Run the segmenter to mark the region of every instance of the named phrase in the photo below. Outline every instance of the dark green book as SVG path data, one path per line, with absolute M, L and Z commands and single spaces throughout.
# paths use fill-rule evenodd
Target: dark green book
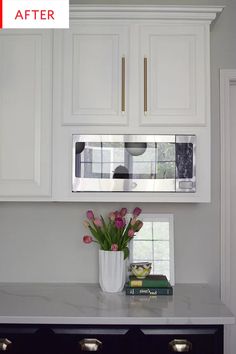
M 155 287 L 142 288 L 138 287 L 133 287 L 127 286 L 125 287 L 126 295 L 173 295 L 173 289 L 170 285 L 170 287 L 163 287 L 159 288 Z
M 150 275 L 142 279 L 138 279 L 138 278 L 134 276 L 130 276 L 130 279 L 128 285 L 131 287 L 141 287 L 148 288 L 146 287 L 152 288 L 150 287 L 164 288 L 171 287 L 171 286 L 166 276 L 164 275 Z

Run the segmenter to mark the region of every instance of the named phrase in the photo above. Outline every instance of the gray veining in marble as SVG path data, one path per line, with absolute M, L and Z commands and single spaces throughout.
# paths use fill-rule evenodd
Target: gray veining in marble
M 179 324 L 230 324 L 234 323 L 234 317 L 209 286 L 202 284 L 177 284 L 174 288 L 174 296 L 127 296 L 123 293 L 115 294 L 103 293 L 97 284 L 36 284 L 20 283 L 18 284 L 0 284 L 0 323 L 36 323 L 67 324 Z

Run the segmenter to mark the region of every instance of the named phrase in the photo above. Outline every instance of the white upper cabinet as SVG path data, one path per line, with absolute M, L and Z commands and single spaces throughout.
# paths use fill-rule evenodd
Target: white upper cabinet
M 62 125 L 127 125 L 127 106 L 125 100 L 125 92 L 126 88 L 125 75 L 126 67 L 128 60 L 128 53 L 129 31 L 126 25 L 106 24 L 102 21 L 79 21 L 75 24 L 71 23 L 70 30 L 62 32 L 61 42 L 63 75 L 62 80 L 62 96 L 63 102 Z
M 141 101 L 140 111 L 141 115 L 140 126 L 154 126 L 158 125 L 171 126 L 201 126 L 206 124 L 206 106 L 208 102 L 206 98 L 208 85 L 209 70 L 208 63 L 208 47 L 206 46 L 207 28 L 205 24 L 199 24 L 195 25 L 179 23 L 168 23 L 170 24 L 147 25 L 140 26 L 140 47 L 139 72 L 142 73 L 141 78 L 140 93 Z
M 52 35 L 50 31 L 42 30 L 2 30 L 0 36 L 0 64 L 1 68 L 0 75 L 0 198 L 5 199 L 31 197 L 48 197 L 51 193 L 51 128 L 52 114 L 51 110 L 52 104 Z
M 94 133 L 94 126 L 98 127 L 100 133 L 105 132 L 116 132 L 142 133 L 144 128 L 147 133 L 152 133 L 152 127 L 203 127 L 209 124 L 210 116 L 210 94 L 209 41 L 210 23 L 223 8 L 218 7 L 214 8 L 174 7 L 142 6 L 127 7 L 117 6 L 113 7 L 99 6 L 87 7 L 82 5 L 71 8 L 70 31 L 56 31 L 55 36 L 55 57 L 57 69 L 57 86 L 60 92 L 58 102 L 61 107 L 60 113 L 61 125 L 80 126 L 83 133 Z

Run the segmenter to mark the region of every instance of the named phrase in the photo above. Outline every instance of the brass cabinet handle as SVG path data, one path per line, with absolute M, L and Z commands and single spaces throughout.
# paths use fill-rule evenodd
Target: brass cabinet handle
M 126 75 L 125 70 L 125 57 L 122 57 L 122 74 L 121 72 L 122 79 L 121 92 L 122 90 L 121 95 L 121 110 L 123 114 L 125 111 L 125 73 Z
M 11 341 L 6 338 L 0 338 L 0 351 L 4 351 L 8 350 L 9 346 L 13 343 Z
M 148 113 L 147 112 L 147 59 L 145 56 L 144 61 L 144 114 Z
M 95 338 L 83 338 L 79 343 L 82 352 L 83 351 L 99 351 L 102 345 L 102 342 Z
M 169 343 L 169 347 L 171 351 L 176 352 L 190 352 L 192 349 L 192 343 L 189 341 L 185 339 L 175 339 L 170 342 Z

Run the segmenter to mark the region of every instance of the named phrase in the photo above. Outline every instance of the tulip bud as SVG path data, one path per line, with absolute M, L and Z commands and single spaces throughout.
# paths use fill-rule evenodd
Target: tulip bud
M 92 210 L 88 210 L 86 214 L 88 219 L 90 220 L 94 220 L 95 216 L 94 218 L 94 214 Z
M 111 251 L 118 251 L 118 245 L 116 244 L 112 244 L 111 247 Z
M 93 243 L 93 240 L 91 236 L 87 235 L 83 236 L 83 242 L 87 244 L 91 243 L 92 241 Z
M 115 225 L 117 229 L 121 229 L 125 224 L 122 218 L 116 218 L 115 221 Z
M 123 216 L 119 213 L 121 212 L 117 210 L 114 212 L 116 218 L 120 218 Z
M 110 220 L 114 221 L 116 217 L 114 212 L 110 212 L 108 216 Z
M 135 232 L 133 231 L 135 230 L 131 229 L 128 231 L 128 237 L 132 238 L 133 237 Z
M 138 216 L 139 216 L 142 211 L 139 207 L 136 207 L 133 211 L 133 215 L 137 217 Z
M 143 224 L 143 222 L 139 220 L 137 221 L 139 222 L 137 226 L 137 231 L 138 231 L 142 228 Z
M 127 208 L 122 208 L 119 213 L 120 213 L 120 214 L 123 218 L 127 213 Z
M 98 227 L 102 227 L 102 221 L 98 218 L 97 218 L 93 220 L 93 223 Z
M 86 220 L 84 220 L 83 223 L 84 227 L 87 228 L 89 227 L 89 222 Z

